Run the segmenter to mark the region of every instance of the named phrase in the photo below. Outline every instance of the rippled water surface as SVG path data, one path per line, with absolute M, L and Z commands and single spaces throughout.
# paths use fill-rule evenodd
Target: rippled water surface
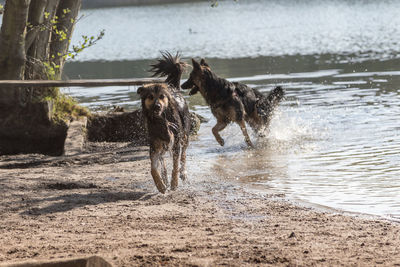
M 92 35 L 102 29 L 106 29 L 106 35 L 101 45 L 91 48 L 92 52 L 80 55 L 80 60 L 125 60 L 154 58 L 158 56 L 158 50 L 182 51 L 186 56 L 197 56 L 202 55 L 210 57 L 229 58 L 324 53 L 376 53 L 388 55 L 393 53 L 397 54 L 400 38 L 400 18 L 398 14 L 400 7 L 400 1 L 346 0 L 283 0 L 247 0 L 233 1 L 220 1 L 219 8 L 210 8 L 210 2 L 206 2 L 157 6 L 87 10 L 82 13 L 86 14 L 76 28 L 73 42 L 77 42 L 81 35 Z
M 81 58 L 82 62 L 75 62 L 67 64 L 66 73 L 69 78 L 86 77 L 93 78 L 148 77 L 146 70 L 161 49 L 181 50 L 184 57 L 202 56 L 207 58 L 213 70 L 223 77 L 245 83 L 266 93 L 277 85 L 283 86 L 287 93 L 286 99 L 278 109 L 266 138 L 258 139 L 253 136 L 258 148 L 248 151 L 237 125 L 231 125 L 221 133 L 226 142 L 225 147 L 220 147 L 210 132 L 215 120 L 200 96 L 187 97 L 191 108 L 211 120 L 202 125 L 198 138 L 192 141 L 189 152 L 189 169 L 191 180 L 202 174 L 218 179 L 236 180 L 246 186 L 251 185 L 263 190 L 283 193 L 292 198 L 349 211 L 381 215 L 400 220 L 400 85 L 400 59 L 396 58 L 400 47 L 400 1 L 287 1 L 283 4 L 277 1 L 240 1 L 223 2 L 214 10 L 206 3 L 93 10 L 85 11 L 89 15 L 77 29 L 76 33 L 86 34 L 106 27 L 106 40 L 87 50 Z M 94 110 L 105 109 L 112 105 L 122 105 L 129 109 L 139 108 L 139 103 L 135 87 L 82 88 L 65 89 L 82 103 Z M 103 21 L 105 15 L 110 19 Z

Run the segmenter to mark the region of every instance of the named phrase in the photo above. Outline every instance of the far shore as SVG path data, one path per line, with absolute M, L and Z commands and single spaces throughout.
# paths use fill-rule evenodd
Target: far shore
M 212 2 L 209 0 L 116 0 L 112 1 L 106 0 L 83 0 L 82 3 L 82 9 L 101 8 L 113 7 L 126 6 L 134 6 L 155 5 L 165 4 L 180 3 L 203 2 Z

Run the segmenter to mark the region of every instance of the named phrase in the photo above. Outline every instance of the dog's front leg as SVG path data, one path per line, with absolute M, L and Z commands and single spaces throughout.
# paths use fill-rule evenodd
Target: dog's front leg
M 162 179 L 158 170 L 159 167 L 160 157 L 161 156 L 159 152 L 151 151 L 150 150 L 151 169 L 151 174 L 155 183 L 156 186 L 159 191 L 160 192 L 164 194 L 166 191 L 166 186 L 162 180 Z
M 178 186 L 179 165 L 179 163 L 180 145 L 178 141 L 177 144 L 174 145 L 173 152 L 173 166 L 171 182 L 171 190 L 175 190 Z
M 222 137 L 220 136 L 219 132 L 223 130 L 228 124 L 225 122 L 221 121 L 217 121 L 217 124 L 212 128 L 212 132 L 215 137 L 215 138 L 220 145 L 223 146 L 224 146 L 224 141 Z
M 165 161 L 164 157 L 160 157 L 159 160 L 160 160 L 161 168 L 161 176 L 164 183 L 167 188 L 168 186 L 168 175 Z
M 180 170 L 180 177 L 184 182 L 187 178 L 186 165 L 186 152 L 188 145 L 189 142 L 188 141 L 189 138 L 186 134 L 183 138 L 182 149 L 181 148 L 180 165 L 181 163 Z

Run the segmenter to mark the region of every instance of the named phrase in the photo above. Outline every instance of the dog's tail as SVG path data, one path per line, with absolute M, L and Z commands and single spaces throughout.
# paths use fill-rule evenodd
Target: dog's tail
M 161 51 L 162 58 L 157 60 L 157 63 L 151 64 L 151 69 L 148 71 L 153 72 L 152 77 L 158 76 L 160 77 L 167 76 L 165 82 L 176 89 L 180 90 L 180 84 L 181 76 L 183 72 L 189 65 L 186 63 L 181 61 L 180 57 L 181 57 L 178 51 L 174 57 L 169 52 L 165 51 Z
M 266 97 L 260 97 L 257 104 L 258 113 L 262 116 L 265 117 L 270 117 L 278 104 L 282 101 L 285 95 L 285 92 L 283 88 L 279 86 L 278 86 L 272 90 Z
M 285 94 L 285 92 L 283 88 L 279 86 L 278 86 L 275 88 L 268 94 L 267 99 L 270 104 L 270 105 L 272 108 L 276 107 L 279 103 L 284 98 Z

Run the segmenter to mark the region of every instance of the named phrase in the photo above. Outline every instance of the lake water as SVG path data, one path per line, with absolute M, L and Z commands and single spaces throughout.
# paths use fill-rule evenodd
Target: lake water
M 215 121 L 201 96 L 187 97 L 191 109 L 210 119 L 208 123 L 202 124 L 198 138 L 192 141 L 189 151 L 189 179 L 201 176 L 232 181 L 267 192 L 281 192 L 290 198 L 347 211 L 378 215 L 400 220 L 400 59 L 398 55 L 400 48 L 400 1 L 221 1 L 218 8 L 211 8 L 209 3 L 85 10 L 86 15 L 77 26 L 73 42 L 77 42 L 82 34 L 91 35 L 104 28 L 107 34 L 97 45 L 84 51 L 78 61 L 67 64 L 65 72 L 68 78 L 117 78 L 148 77 L 147 68 L 159 54 L 159 50 L 181 51 L 184 57 L 206 57 L 213 70 L 221 76 L 245 83 L 266 93 L 277 85 L 283 86 L 287 93 L 286 99 L 278 109 L 266 138 L 258 140 L 253 136 L 258 149 L 247 150 L 238 125 L 232 125 L 221 133 L 227 144 L 221 148 L 210 133 Z M 116 104 L 133 110 L 140 107 L 135 87 L 106 87 L 102 88 L 68 88 L 64 90 L 93 110 L 105 110 Z

